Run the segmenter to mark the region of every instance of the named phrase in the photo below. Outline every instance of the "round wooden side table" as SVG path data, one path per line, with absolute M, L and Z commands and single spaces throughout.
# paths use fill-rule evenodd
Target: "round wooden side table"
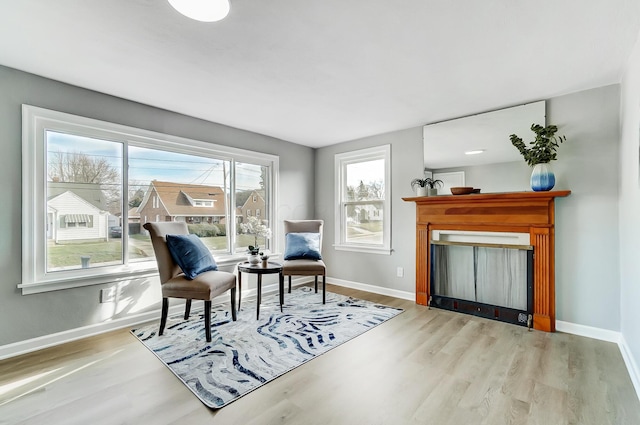
M 247 262 L 238 263 L 238 310 L 240 310 L 241 303 L 242 283 L 242 273 L 257 274 L 257 313 L 256 317 L 257 321 L 259 318 L 261 299 L 262 279 L 262 275 L 269 274 L 279 274 L 279 297 L 281 313 L 284 300 L 284 283 L 283 268 L 282 264 L 274 262 L 268 262 L 265 268 L 262 263 L 254 264 Z

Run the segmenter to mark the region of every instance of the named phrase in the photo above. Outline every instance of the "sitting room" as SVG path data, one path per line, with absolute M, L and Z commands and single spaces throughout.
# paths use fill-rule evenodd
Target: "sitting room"
M 114 0 L 108 2 L 0 0 L 0 173 L 3 204 L 0 245 L 0 424 L 166 424 L 189 423 L 250 424 L 640 424 L 640 221 L 640 3 L 636 0 L 541 2 L 348 1 Z

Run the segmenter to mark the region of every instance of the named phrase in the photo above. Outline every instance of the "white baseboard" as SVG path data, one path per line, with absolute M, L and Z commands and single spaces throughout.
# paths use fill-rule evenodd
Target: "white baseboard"
M 20 355 L 88 337 L 119 329 L 128 327 L 154 320 L 159 320 L 162 312 L 158 309 L 152 311 L 136 314 L 102 323 L 89 325 L 69 330 L 4 345 L 0 346 L 0 360 Z M 169 308 L 169 314 L 179 314 L 184 311 L 184 303 L 173 305 Z M 263 294 L 274 292 L 278 290 L 277 284 L 272 284 L 263 286 Z M 228 293 L 212 300 L 213 304 L 228 302 Z M 243 300 L 256 294 L 256 289 L 243 290 L 242 297 Z M 302 278 L 292 279 L 292 286 L 296 286 L 308 282 L 308 279 Z M 202 303 L 194 303 L 192 310 L 194 313 L 203 308 Z
M 327 282 L 339 286 L 361 290 L 367 292 L 394 297 L 411 301 L 415 301 L 415 292 L 411 292 L 401 291 L 383 287 L 345 280 L 332 277 L 327 277 Z
M 640 370 L 631 353 L 624 337 L 620 332 L 571 323 L 570 322 L 556 321 L 556 330 L 558 331 L 605 341 L 616 343 L 618 346 L 638 398 L 640 401 Z
M 411 301 L 415 301 L 415 293 L 396 290 L 368 284 L 340 279 L 328 276 L 326 278 L 326 283 L 353 289 L 361 290 L 367 292 L 394 297 Z M 309 283 L 312 277 L 308 276 L 303 276 L 292 279 L 292 287 L 293 287 Z M 272 284 L 267 286 L 263 286 L 262 293 L 277 292 L 277 284 Z M 255 295 L 257 289 L 253 288 L 248 290 L 243 290 L 242 296 L 243 300 L 247 296 Z M 285 291 L 287 290 L 288 286 L 287 280 L 285 278 Z M 321 285 L 321 277 L 319 277 L 319 285 Z
M 556 320 L 556 330 L 562 332 L 591 338 L 619 344 L 621 340 L 621 333 L 619 332 L 572 323 Z
M 0 346 L 0 360 L 20 355 L 69 342 L 123 328 L 147 322 L 153 320 L 159 320 L 161 314 L 161 310 L 153 310 L 102 323 L 85 326 L 73 329 Z M 181 304 L 170 307 L 169 313 L 174 314 L 184 311 L 184 304 Z
M 623 335 L 622 334 L 621 340 L 618 344 L 623 358 L 629 374 L 635 389 L 638 397 L 640 400 L 640 370 L 636 362 L 631 354 L 630 350 Z

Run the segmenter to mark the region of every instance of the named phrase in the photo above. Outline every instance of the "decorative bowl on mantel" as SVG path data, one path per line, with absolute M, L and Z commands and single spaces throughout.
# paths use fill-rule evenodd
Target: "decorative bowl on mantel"
M 459 195 L 470 194 L 475 189 L 472 187 L 451 187 L 450 189 L 452 194 L 455 195 Z

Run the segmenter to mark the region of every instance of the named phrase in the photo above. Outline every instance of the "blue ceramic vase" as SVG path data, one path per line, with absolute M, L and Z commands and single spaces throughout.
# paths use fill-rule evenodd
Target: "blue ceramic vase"
M 549 191 L 554 187 L 555 183 L 555 176 L 548 163 L 541 163 L 535 165 L 532 171 L 530 183 L 533 191 Z

